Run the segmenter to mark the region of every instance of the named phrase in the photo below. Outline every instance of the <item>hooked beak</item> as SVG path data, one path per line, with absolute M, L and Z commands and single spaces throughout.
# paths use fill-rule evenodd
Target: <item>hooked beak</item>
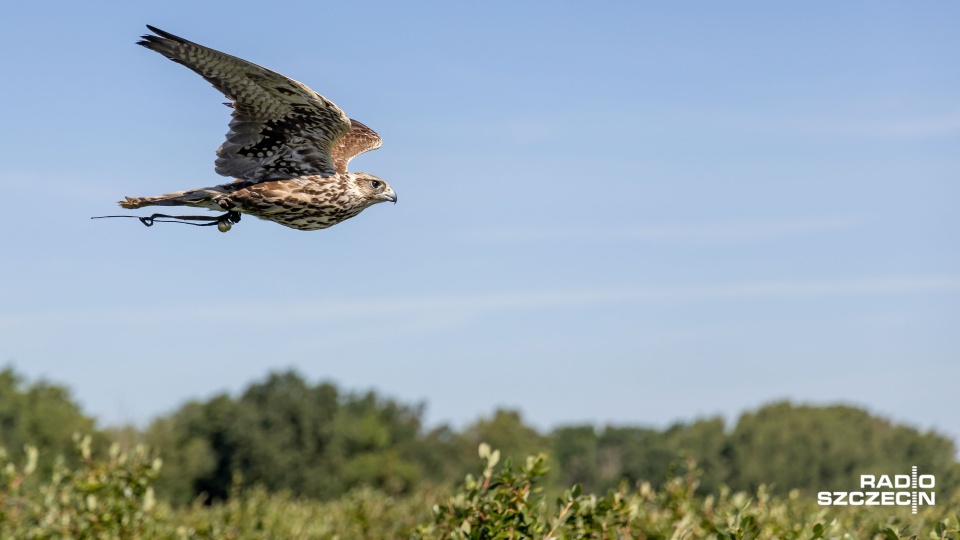
M 384 200 L 388 200 L 394 203 L 394 205 L 397 201 L 397 196 L 395 192 L 391 189 L 389 191 L 385 191 L 385 192 L 380 195 L 382 196 Z

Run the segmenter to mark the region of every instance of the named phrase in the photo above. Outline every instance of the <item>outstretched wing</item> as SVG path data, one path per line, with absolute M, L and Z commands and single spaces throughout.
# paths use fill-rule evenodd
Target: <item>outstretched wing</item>
M 278 180 L 307 175 L 329 176 L 337 172 L 332 153 L 335 144 L 351 127 L 349 118 L 333 103 L 301 83 L 260 66 L 197 44 L 147 25 L 157 35 L 144 35 L 138 44 L 157 52 L 199 74 L 232 101 L 233 114 L 226 140 L 217 151 L 216 172 L 221 175 L 255 181 Z
M 382 145 L 382 141 L 379 135 L 374 131 L 365 125 L 354 119 L 350 119 L 351 125 L 351 129 L 337 141 L 332 150 L 332 153 L 337 173 L 343 173 L 347 172 L 347 166 L 350 160 L 358 155 L 378 148 Z

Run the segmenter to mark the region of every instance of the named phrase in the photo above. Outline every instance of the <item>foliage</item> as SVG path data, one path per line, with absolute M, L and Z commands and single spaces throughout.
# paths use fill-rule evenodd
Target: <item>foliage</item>
M 698 490 L 702 494 L 715 493 L 724 484 L 736 490 L 753 491 L 763 484 L 774 494 L 785 495 L 795 489 L 811 491 L 850 489 L 859 485 L 860 474 L 906 474 L 914 464 L 923 472 L 937 475 L 937 485 L 950 492 L 960 487 L 960 464 L 956 461 L 955 446 L 950 439 L 932 432 L 925 433 L 873 416 L 862 410 L 846 406 L 817 407 L 792 405 L 784 402 L 771 404 L 743 415 L 728 434 L 721 419 L 700 420 L 689 424 L 676 424 L 663 431 L 632 427 L 607 427 L 599 431 L 591 426 L 560 427 L 552 433 L 552 455 L 557 461 L 561 486 L 580 482 L 587 490 L 600 491 L 615 488 L 623 479 L 633 485 L 645 481 L 657 488 L 685 458 L 693 458 L 704 471 Z
M 490 418 L 482 418 L 465 428 L 459 436 L 463 444 L 461 457 L 472 469 L 474 453 L 480 443 L 486 443 L 499 450 L 504 458 L 522 460 L 547 448 L 549 443 L 544 436 L 523 422 L 522 415 L 517 411 L 498 408 Z
M 821 507 L 794 492 L 785 497 L 772 496 L 764 486 L 750 494 L 722 489 L 717 495 L 701 496 L 696 493 L 701 473 L 691 460 L 679 476 L 670 477 L 658 490 L 643 482 L 635 491 L 625 484 L 602 495 L 585 492 L 577 484 L 557 498 L 547 497 L 541 487 L 548 469 L 544 455 L 528 457 L 522 467 L 500 462 L 500 452 L 481 444 L 482 472 L 446 494 L 421 488 L 399 497 L 369 488 L 353 489 L 335 500 L 321 501 L 298 498 L 286 491 L 272 494 L 262 487 L 245 488 L 235 481 L 229 498 L 224 503 L 175 507 L 153 500 L 152 489 L 161 462 L 143 446 L 124 453 L 114 446 L 103 460 L 90 451 L 89 439 L 78 439 L 79 466 L 69 469 L 62 460 L 36 490 L 24 489 L 23 479 L 35 473 L 36 453 L 30 451 L 24 460 L 0 455 L 0 538 L 35 539 L 215 539 L 256 540 L 277 538 L 314 539 L 536 539 L 673 538 L 761 539 L 866 538 L 875 539 L 960 538 L 960 515 L 952 515 L 960 502 L 960 494 L 913 517 L 907 509 L 883 507 Z
M 923 471 L 936 474 L 939 486 L 951 491 L 960 486 L 960 466 L 956 463 L 954 443 L 947 438 L 931 432 L 925 433 L 869 415 L 866 411 L 846 406 L 818 407 L 792 405 L 784 402 L 769 405 L 755 412 L 744 414 L 729 437 L 731 475 L 727 482 L 736 489 L 752 490 L 763 484 L 775 483 L 778 489 L 841 490 L 858 486 L 860 474 L 908 474 L 913 464 Z
M 28 384 L 8 366 L 0 372 L 0 447 L 19 450 L 29 443 L 39 450 L 37 466 L 41 473 L 48 474 L 52 471 L 57 456 L 66 456 L 75 461 L 73 434 L 79 432 L 92 434 L 92 441 L 95 448 L 101 449 L 107 446 L 106 438 L 94 430 L 94 421 L 83 414 L 71 397 L 69 390 L 64 387 L 44 382 Z
M 351 491 L 335 501 L 321 502 L 296 498 L 288 492 L 270 494 L 263 486 L 245 489 L 237 483 L 232 486 L 233 494 L 226 503 L 207 506 L 201 503 L 175 508 L 155 499 L 152 488 L 161 467 L 161 461 L 142 445 L 124 453 L 114 444 L 105 459 L 99 459 L 90 449 L 89 437 L 77 440 L 78 467 L 70 468 L 60 459 L 50 475 L 34 490 L 24 489 L 24 479 L 36 474 L 36 452 L 30 449 L 24 464 L 0 451 L 0 538 L 35 539 L 205 539 L 336 538 L 366 539 L 397 538 L 408 534 L 427 513 L 434 496 L 429 490 L 398 499 L 382 492 L 366 488 Z
M 17 455 L 27 443 L 35 446 L 37 474 L 24 476 L 24 490 L 52 473 L 58 458 L 70 469 L 86 462 L 72 449 L 74 432 L 90 433 L 92 452 L 105 451 L 107 438 L 122 442 L 121 448 L 133 453 L 137 442 L 145 443 L 164 457 L 164 469 L 152 484 L 158 500 L 176 507 L 227 500 L 237 493 L 260 489 L 293 497 L 332 501 L 365 488 L 399 499 L 430 489 L 447 489 L 474 468 L 476 446 L 484 441 L 499 449 L 504 462 L 524 463 L 527 456 L 544 452 L 555 466 L 537 483 L 550 498 L 577 484 L 587 493 L 615 492 L 623 484 L 633 489 L 645 484 L 659 492 L 690 458 L 698 464 L 697 496 L 719 495 L 722 489 L 754 493 L 762 486 L 773 495 L 783 497 L 798 489 L 804 498 L 822 490 L 856 488 L 861 474 L 906 474 L 914 464 L 924 474 L 935 474 L 938 490 L 949 494 L 960 487 L 960 469 L 952 440 L 932 432 L 924 433 L 847 406 L 817 407 L 775 403 L 744 414 L 729 430 L 720 418 L 704 419 L 659 429 L 630 426 L 565 425 L 544 433 L 529 426 L 518 412 L 501 409 L 458 430 L 447 426 L 424 430 L 422 405 L 408 405 L 370 393 L 346 393 L 329 383 L 310 384 L 295 372 L 275 373 L 235 396 L 223 394 L 206 401 L 187 403 L 174 413 L 155 420 L 146 431 L 126 427 L 99 433 L 73 402 L 67 389 L 43 382 L 27 385 L 9 369 L 0 372 L 0 445 Z
M 524 467 L 514 468 L 508 463 L 497 470 L 499 453 L 481 445 L 480 455 L 487 463 L 481 478 L 467 477 L 463 487 L 445 501 L 435 506 L 433 520 L 419 527 L 412 537 L 423 540 L 444 539 L 516 539 L 539 538 L 557 539 L 656 538 L 776 539 L 857 538 L 960 538 L 960 514 L 950 516 L 960 498 L 959 491 L 947 505 L 927 508 L 922 515 L 912 516 L 903 507 L 818 507 L 811 498 L 801 499 L 796 490 L 785 498 L 774 497 L 763 485 L 752 495 L 723 488 L 717 495 L 697 496 L 696 491 L 702 472 L 689 460 L 684 475 L 669 478 L 658 490 L 643 482 L 635 492 L 624 485 L 603 495 L 586 493 L 577 484 L 551 503 L 538 486 L 546 472 L 544 455 L 528 458 Z M 929 534 L 916 536 L 910 530 Z
M 50 475 L 50 480 L 35 490 L 24 489 L 23 480 L 35 472 L 36 450 L 29 446 L 27 463 L 19 469 L 4 453 L 0 453 L 3 469 L 0 478 L 0 536 L 4 538 L 74 538 L 123 539 L 137 537 L 149 530 L 148 518 L 155 502 L 151 484 L 158 474 L 161 462 L 141 446 L 130 454 L 120 452 L 118 444 L 111 446 L 108 459 L 104 461 L 94 461 L 91 450 L 91 438 L 76 438 L 82 463 L 78 468 L 69 468 L 63 458 L 57 460 Z
M 417 482 L 433 472 L 424 468 L 420 456 L 431 454 L 421 433 L 420 409 L 379 398 L 374 393 L 342 395 L 332 384 L 309 385 L 294 372 L 270 375 L 265 382 L 252 385 L 237 400 L 223 394 L 205 403 L 189 403 L 172 416 L 155 420 L 143 439 L 166 455 L 171 455 L 171 474 L 159 482 L 158 489 L 164 497 L 183 504 L 201 494 L 212 500 L 227 498 L 234 476 L 239 475 L 246 485 L 261 485 L 272 491 L 287 490 L 294 494 L 323 499 L 336 497 L 357 486 L 372 486 L 394 494 L 407 492 Z

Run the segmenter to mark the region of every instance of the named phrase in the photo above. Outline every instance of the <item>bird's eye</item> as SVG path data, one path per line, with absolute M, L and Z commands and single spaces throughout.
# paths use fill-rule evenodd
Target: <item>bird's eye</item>
M 381 182 L 377 180 L 372 180 L 371 182 L 371 186 L 375 189 L 377 189 L 381 186 Z

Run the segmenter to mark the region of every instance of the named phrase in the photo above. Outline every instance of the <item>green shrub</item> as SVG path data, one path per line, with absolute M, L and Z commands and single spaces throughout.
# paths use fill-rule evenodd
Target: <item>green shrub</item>
M 469 477 L 451 493 L 423 486 L 406 495 L 393 495 L 371 488 L 357 488 L 332 501 L 318 501 L 297 497 L 289 491 L 271 493 L 261 486 L 248 487 L 237 477 L 225 502 L 206 506 L 199 500 L 192 505 L 174 506 L 153 500 L 153 487 L 162 463 L 144 446 L 124 453 L 115 445 L 101 458 L 91 451 L 89 438 L 76 438 L 79 465 L 71 468 L 61 458 L 49 476 L 27 484 L 24 479 L 37 474 L 37 451 L 29 448 L 19 460 L 0 450 L 0 539 L 165 539 L 188 540 L 346 539 L 371 540 L 406 538 L 418 540 L 449 539 L 590 539 L 638 538 L 647 539 L 787 539 L 856 538 L 879 539 L 915 538 L 960 539 L 960 516 L 953 513 L 960 505 L 960 493 L 939 493 L 938 506 L 928 506 L 915 516 L 903 507 L 820 507 L 813 498 L 794 491 L 784 497 L 771 495 L 764 486 L 751 493 L 720 489 L 717 495 L 697 495 L 701 474 L 691 459 L 683 471 L 655 488 L 645 481 L 633 489 L 626 484 L 602 494 L 585 493 L 577 484 L 558 497 L 549 497 L 541 487 L 548 468 L 544 455 L 528 457 L 522 467 L 500 462 L 500 452 L 480 444 L 481 474 Z
M 27 493 L 22 489 L 23 481 L 34 472 L 37 451 L 27 446 L 27 462 L 21 469 L 8 459 L 5 452 L 1 453 L 3 475 L 0 497 L 0 538 L 71 538 L 123 539 L 140 537 L 148 530 L 150 514 L 155 505 L 152 487 L 160 468 L 160 461 L 141 446 L 129 453 L 120 452 L 118 444 L 110 447 L 108 459 L 101 461 L 94 460 L 90 451 L 91 437 L 75 437 L 82 464 L 75 468 L 68 467 L 61 456 L 55 461 L 49 481 L 42 483 L 35 492 Z
M 960 492 L 940 506 L 926 507 L 921 514 L 914 516 L 901 507 L 820 507 L 810 498 L 801 498 L 796 490 L 784 498 L 772 496 L 763 485 L 753 495 L 721 489 L 719 495 L 700 497 L 696 493 L 701 473 L 690 460 L 685 474 L 669 479 L 655 490 L 646 482 L 633 491 L 624 485 L 603 495 L 583 493 L 577 485 L 554 501 L 549 501 L 539 486 L 546 471 L 544 456 L 529 457 L 524 466 L 514 467 L 508 463 L 497 469 L 499 453 L 482 444 L 479 455 L 487 463 L 481 478 L 469 477 L 455 494 L 435 506 L 433 520 L 418 527 L 412 538 L 424 540 L 441 539 L 602 539 L 625 538 L 662 539 L 684 538 L 751 539 L 882 538 L 960 538 L 960 515 L 950 515 L 960 501 Z

